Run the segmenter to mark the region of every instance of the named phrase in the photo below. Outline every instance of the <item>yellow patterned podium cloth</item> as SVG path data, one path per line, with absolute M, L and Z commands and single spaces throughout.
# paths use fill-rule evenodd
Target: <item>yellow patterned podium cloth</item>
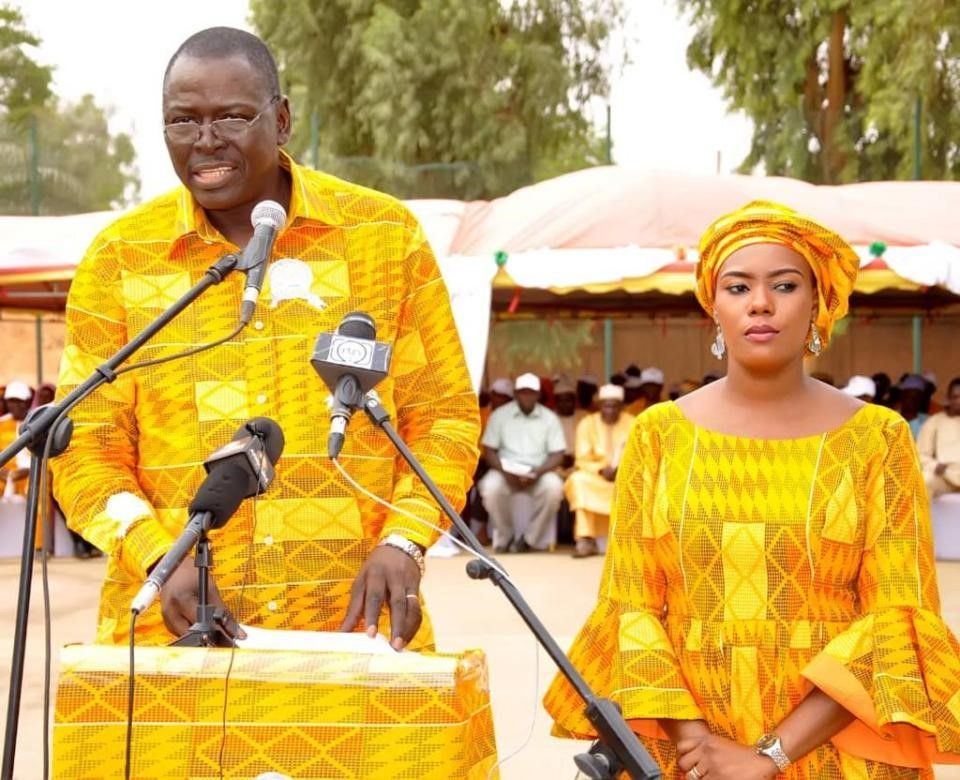
M 230 649 L 137 647 L 132 777 L 144 780 L 155 778 L 253 778 L 270 770 L 301 780 L 483 779 L 497 760 L 485 655 L 476 649 L 459 655 L 407 653 L 369 654 L 237 649 L 226 686 Z M 55 712 L 53 777 L 65 780 L 121 778 L 124 774 L 129 649 L 103 645 L 76 645 L 63 648 Z

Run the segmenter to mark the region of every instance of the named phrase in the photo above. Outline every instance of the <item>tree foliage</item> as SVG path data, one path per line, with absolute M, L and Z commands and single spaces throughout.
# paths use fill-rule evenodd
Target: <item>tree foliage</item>
M 596 131 L 583 113 L 592 97 L 606 95 L 611 64 L 604 63 L 604 47 L 622 15 L 620 0 L 527 0 L 523 2 L 427 0 L 251 0 L 253 23 L 278 58 L 284 82 L 298 112 L 291 149 L 310 160 L 312 114 L 319 120 L 320 165 L 353 171 L 353 178 L 376 187 L 391 179 L 396 195 L 439 194 L 474 197 L 499 194 L 547 175 L 599 163 Z
M 921 175 L 925 178 L 958 178 L 960 165 L 960 3 L 947 0 L 678 0 L 679 7 L 691 17 L 696 32 L 687 52 L 690 66 L 706 73 L 722 88 L 732 108 L 743 110 L 755 124 L 751 150 L 741 167 L 747 171 L 762 163 L 767 173 L 826 183 L 914 177 L 914 118 L 920 103 Z
M 139 178 L 134 164 L 135 151 L 129 135 L 109 132 L 107 114 L 89 94 L 76 103 L 62 102 L 51 90 L 52 69 L 33 60 L 27 48 L 38 45 L 39 40 L 25 29 L 23 17 L 17 9 L 0 6 L 0 214 L 66 214 L 102 210 L 125 205 L 135 199 L 139 191 Z

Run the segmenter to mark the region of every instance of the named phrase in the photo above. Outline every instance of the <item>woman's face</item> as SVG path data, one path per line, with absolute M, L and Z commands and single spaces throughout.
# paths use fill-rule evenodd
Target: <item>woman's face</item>
M 803 257 L 788 247 L 776 244 L 755 244 L 736 250 L 721 267 L 717 279 L 714 309 L 716 318 L 726 342 L 729 359 L 756 371 L 776 370 L 794 361 L 802 359 L 817 301 L 815 281 L 812 270 Z

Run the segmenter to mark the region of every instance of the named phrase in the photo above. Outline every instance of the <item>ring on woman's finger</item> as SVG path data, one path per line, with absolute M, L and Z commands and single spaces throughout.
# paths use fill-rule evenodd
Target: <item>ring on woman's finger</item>
M 686 780 L 701 780 L 703 776 L 701 774 L 696 766 L 695 766 L 686 773 Z
M 419 599 L 419 595 L 416 593 L 408 593 L 407 595 L 406 593 L 406 598 L 410 598 Z

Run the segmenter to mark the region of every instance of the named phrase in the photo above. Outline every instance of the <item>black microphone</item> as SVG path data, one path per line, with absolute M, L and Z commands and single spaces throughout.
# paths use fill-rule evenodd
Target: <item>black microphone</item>
M 241 325 L 246 325 L 253 316 L 263 283 L 268 263 L 277 233 L 285 224 L 287 215 L 284 208 L 274 201 L 266 200 L 258 203 L 253 209 L 251 215 L 251 222 L 254 228 L 254 234 L 244 249 L 237 268 L 247 273 L 247 280 L 242 299 L 240 321 Z
M 189 507 L 189 520 L 184 530 L 171 548 L 155 566 L 131 604 L 131 611 L 140 614 L 150 606 L 165 583 L 206 531 L 222 527 L 237 510 L 244 499 L 265 492 L 275 476 L 274 466 L 284 448 L 284 436 L 278 424 L 269 418 L 259 417 L 251 420 L 238 430 L 230 442 L 213 453 L 204 463 L 207 474 Z
M 332 393 L 330 434 L 328 440 L 328 453 L 332 460 L 338 456 L 343 445 L 346 426 L 355 408 L 362 404 L 364 395 L 385 377 L 389 369 L 392 345 L 375 341 L 376 333 L 373 319 L 365 312 L 351 312 L 344 317 L 334 334 L 320 333 L 310 362 Z

